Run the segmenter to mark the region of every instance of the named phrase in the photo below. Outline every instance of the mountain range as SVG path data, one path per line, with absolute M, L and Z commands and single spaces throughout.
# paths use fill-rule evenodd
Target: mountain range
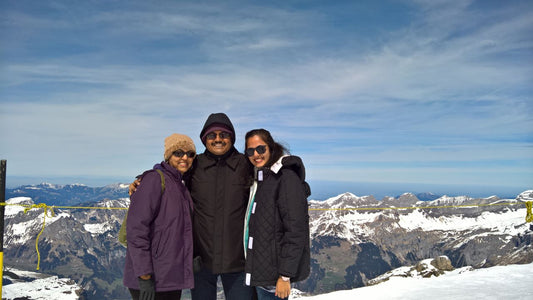
M 101 187 L 90 187 L 83 184 L 78 184 L 58 185 L 45 182 L 37 185 L 24 185 L 10 189 L 6 189 L 6 199 L 17 197 L 28 197 L 32 199 L 34 203 L 44 203 L 48 205 L 57 205 L 62 206 L 77 205 L 83 203 L 94 202 L 106 199 L 128 198 L 128 185 L 119 183 L 108 185 Z
M 10 188 L 6 189 L 6 199 L 17 197 L 30 197 L 36 203 L 44 203 L 48 205 L 76 205 L 82 203 L 99 201 L 103 199 L 116 199 L 128 197 L 128 184 L 117 183 L 108 185 L 101 187 L 90 187 L 83 184 L 76 184 L 60 185 L 43 182 L 37 185 L 24 185 L 14 188 Z M 422 201 L 434 200 L 442 196 L 428 192 L 414 194 L 418 199 Z
M 524 201 L 533 201 L 533 189 L 522 193 L 513 199 L 501 199 L 495 196 L 485 198 L 455 197 L 441 196 L 429 201 L 422 201 L 416 195 L 407 193 L 396 197 L 388 197 L 378 200 L 371 196 L 357 196 L 348 192 L 323 201 L 309 200 L 310 215 L 312 271 L 308 279 L 294 286 L 305 295 L 320 294 L 338 290 L 355 288 L 371 284 L 371 280 L 399 267 L 415 265 L 424 259 L 447 256 L 453 268 L 467 267 L 482 268 L 498 265 L 533 263 L 533 225 L 525 222 L 526 212 Z M 100 188 L 88 188 L 82 185 L 59 186 L 50 184 L 42 184 L 35 186 L 24 186 L 13 190 L 7 195 L 17 195 L 7 201 L 5 213 L 4 265 L 22 270 L 35 270 L 38 262 L 35 241 L 45 222 L 45 227 L 39 239 L 40 267 L 39 272 L 57 276 L 70 278 L 84 289 L 79 294 L 79 299 L 129 299 L 129 294 L 122 285 L 122 274 L 125 250 L 117 241 L 117 233 L 129 203 L 126 185 L 117 185 Z M 25 211 L 23 205 L 30 205 L 38 202 L 48 202 L 52 205 L 63 205 L 81 203 L 95 209 L 55 209 L 44 218 L 44 212 L 42 208 Z M 33 197 L 20 193 L 34 191 Z M 114 193 L 118 193 L 120 197 L 113 198 Z M 70 200 L 68 190 L 73 195 Z
M 423 259 L 437 257 L 443 255 L 449 257 L 453 268 L 471 266 L 475 268 L 481 268 L 499 265 L 529 263 L 533 261 L 533 226 L 526 222 L 526 208 L 523 201 L 533 201 L 533 190 L 522 192 L 514 199 L 500 199 L 495 196 L 486 198 L 454 197 L 443 196 L 431 201 L 420 201 L 415 195 L 407 193 L 396 198 L 388 197 L 378 200 L 371 196 L 360 197 L 347 193 L 322 201 L 310 201 L 310 218 L 312 262 L 312 274 L 306 281 L 296 284 L 300 290 L 319 293 L 365 286 L 369 280 L 401 266 L 413 265 Z

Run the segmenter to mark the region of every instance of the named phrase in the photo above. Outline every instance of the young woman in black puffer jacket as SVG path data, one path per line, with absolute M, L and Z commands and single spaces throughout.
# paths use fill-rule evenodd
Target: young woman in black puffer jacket
M 259 300 L 266 299 L 288 299 L 290 292 L 290 283 L 306 279 L 310 271 L 310 247 L 308 207 L 307 198 L 310 194 L 310 187 L 305 181 L 305 170 L 302 160 L 296 156 L 287 155 L 287 150 L 281 145 L 274 141 L 270 133 L 264 129 L 256 129 L 246 133 L 246 148 L 245 153 L 254 168 L 255 181 L 250 191 L 250 197 L 244 226 L 244 243 L 246 258 L 245 270 L 246 276 L 245 284 L 256 287 Z

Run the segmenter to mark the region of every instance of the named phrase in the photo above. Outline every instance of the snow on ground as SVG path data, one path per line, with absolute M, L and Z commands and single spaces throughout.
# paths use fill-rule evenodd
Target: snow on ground
M 533 263 L 528 264 L 501 266 L 473 270 L 468 267 L 454 270 L 438 277 L 425 278 L 419 277 L 404 278 L 400 277 L 391 277 L 388 281 L 372 286 L 307 297 L 294 296 L 296 289 L 290 299 L 313 300 L 351 300 L 355 299 L 392 300 L 418 300 L 422 299 L 441 300 L 453 299 L 472 300 L 512 299 L 517 300 L 533 299 L 533 286 L 530 281 L 533 276 Z M 37 279 L 31 282 L 15 283 L 3 286 L 3 299 L 14 299 L 18 297 L 28 297 L 28 299 L 47 299 L 64 300 L 79 299 L 75 292 L 81 288 L 70 279 L 52 277 Z M 43 275 L 39 273 L 16 271 L 19 276 L 38 277 Z M 398 273 L 402 273 L 400 268 Z
M 384 300 L 399 299 L 403 300 L 416 299 L 446 300 L 451 299 L 474 300 L 511 299 L 515 300 L 522 299 L 533 299 L 533 262 L 532 264 L 499 266 L 468 271 L 462 268 L 447 273 L 438 277 L 426 278 L 406 278 L 392 277 L 390 280 L 377 285 L 313 296 L 297 298 L 304 300 L 344 300 L 363 299 Z
M 2 299 L 10 300 L 11 299 L 30 299 L 35 300 L 39 299 L 46 300 L 52 299 L 57 300 L 75 300 L 79 299 L 79 295 L 75 292 L 81 290 L 81 287 L 72 280 L 67 278 L 59 278 L 56 276 L 52 276 L 44 278 L 39 278 L 47 275 L 26 271 L 21 271 L 13 269 L 6 269 L 9 271 L 14 272 L 19 276 L 34 278 L 38 278 L 30 282 L 17 282 L 3 286 L 2 293 Z

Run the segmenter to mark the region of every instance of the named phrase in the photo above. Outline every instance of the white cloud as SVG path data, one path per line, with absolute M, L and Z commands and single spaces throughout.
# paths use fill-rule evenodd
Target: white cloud
M 47 154 L 46 172 L 53 170 L 67 174 L 78 170 L 77 159 L 96 157 L 97 161 L 81 168 L 85 173 L 112 172 L 136 173 L 139 164 L 149 168 L 159 154 L 160 141 L 170 132 L 181 132 L 196 137 L 209 113 L 223 111 L 229 114 L 241 136 L 250 128 L 265 127 L 293 147 L 295 154 L 306 156 L 316 170 L 310 173 L 317 177 L 356 173 L 366 161 L 377 179 L 384 163 L 429 162 L 442 164 L 431 169 L 446 175 L 448 163 L 475 162 L 479 174 L 483 160 L 492 164 L 509 159 L 523 162 L 524 168 L 500 166 L 507 173 L 523 173 L 533 160 L 530 142 L 533 127 L 531 93 L 532 66 L 522 61 L 531 57 L 532 40 L 529 32 L 533 22 L 531 9 L 526 5 L 508 5 L 487 9 L 475 2 L 415 1 L 410 23 L 375 37 L 376 43 L 360 45 L 339 43 L 338 50 L 324 43 L 324 32 L 334 32 L 341 39 L 353 33 L 349 27 L 336 26 L 325 11 L 279 7 L 184 4 L 169 3 L 163 9 L 138 3 L 123 11 L 101 10 L 85 15 L 76 10 L 71 15 L 61 14 L 56 22 L 52 16 L 15 12 L 2 15 L 9 17 L 1 24 L 9 29 L 8 58 L 1 62 L 0 88 L 2 139 L 9 139 L 0 146 L 0 151 L 24 165 L 19 173 L 29 172 L 32 165 L 24 148 L 39 149 Z M 65 44 L 81 47 L 81 53 L 48 53 L 44 35 L 33 43 L 29 38 L 46 32 L 54 41 L 62 39 L 52 34 L 56 31 L 66 35 Z M 412 175 L 412 179 L 423 179 L 428 167 L 412 167 L 401 171 Z M 30 49 L 42 46 L 42 57 L 23 52 L 16 56 L 17 48 Z M 53 161 L 65 164 L 53 169 Z M 242 137 L 238 138 L 238 148 L 242 149 Z M 455 166 L 452 173 L 460 172 L 460 167 Z M 14 38 L 20 30 L 22 38 Z

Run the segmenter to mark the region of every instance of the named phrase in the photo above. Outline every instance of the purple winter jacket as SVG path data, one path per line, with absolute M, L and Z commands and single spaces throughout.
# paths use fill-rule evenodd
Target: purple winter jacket
M 127 221 L 127 249 L 123 282 L 126 287 L 139 290 L 138 277 L 150 273 L 155 281 L 155 288 L 158 292 L 189 289 L 194 287 L 194 281 L 192 264 L 193 260 L 193 246 L 191 214 L 192 208 L 192 200 L 188 191 L 182 181 L 181 173 L 166 162 L 156 164 L 153 169 L 145 172 L 142 177 L 142 183 L 131 197 Z M 165 190 L 161 196 L 161 175 L 154 169 L 160 169 L 164 172 L 165 184 Z

